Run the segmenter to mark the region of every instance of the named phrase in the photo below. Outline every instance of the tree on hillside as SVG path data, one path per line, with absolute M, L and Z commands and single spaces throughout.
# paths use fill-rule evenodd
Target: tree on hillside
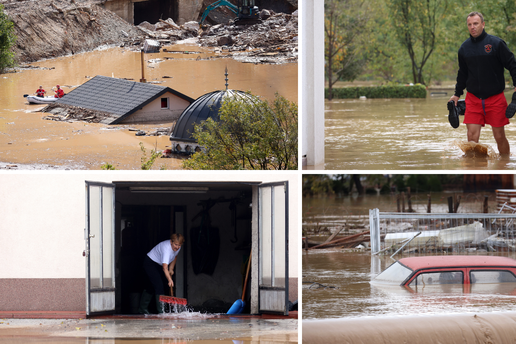
M 329 86 L 329 100 L 332 100 L 332 90 L 333 86 L 338 80 L 351 81 L 355 79 L 362 71 L 365 64 L 365 56 L 362 49 L 358 46 L 359 38 L 364 32 L 367 22 L 367 18 L 362 7 L 365 7 L 362 2 L 350 0 L 327 0 L 325 3 L 325 46 L 326 76 Z
M 413 82 L 418 83 L 425 84 L 423 73 L 424 68 L 430 57 L 436 48 L 438 31 L 440 30 L 440 24 L 447 12 L 448 4 L 448 0 L 428 0 L 424 1 L 414 0 L 387 0 L 391 13 L 391 17 L 398 42 L 404 47 L 410 58 L 412 72 Z
M 184 161 L 183 167 L 187 169 L 220 170 L 242 169 L 265 170 L 297 170 L 298 150 L 298 115 L 297 104 L 289 101 L 277 94 L 275 100 L 271 103 L 257 99 L 253 103 L 241 98 L 225 99 L 219 111 L 220 121 L 215 121 L 210 118 L 195 127 L 194 137 L 203 148 L 201 152 L 196 152 L 191 158 Z
M 12 67 L 15 65 L 14 54 L 11 50 L 12 46 L 15 44 L 16 38 L 14 31 L 14 25 L 13 23 L 4 12 L 3 5 L 0 4 L 0 73 L 4 72 L 6 68 Z

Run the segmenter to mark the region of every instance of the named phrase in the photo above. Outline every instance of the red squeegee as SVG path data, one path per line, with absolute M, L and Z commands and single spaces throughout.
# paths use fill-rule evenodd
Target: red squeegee
M 170 304 L 174 304 L 187 305 L 187 299 L 183 298 L 173 297 L 173 289 L 171 286 L 171 296 L 161 295 L 159 297 L 159 301 L 162 302 Z

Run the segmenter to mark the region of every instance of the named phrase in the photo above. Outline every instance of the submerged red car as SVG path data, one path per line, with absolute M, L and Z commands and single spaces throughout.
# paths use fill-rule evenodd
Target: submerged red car
M 402 258 L 391 265 L 376 277 L 371 283 L 374 284 L 382 284 L 408 286 L 413 287 L 430 285 L 451 284 L 499 283 L 516 283 L 516 260 L 507 257 L 489 256 L 424 256 L 422 257 L 414 257 Z

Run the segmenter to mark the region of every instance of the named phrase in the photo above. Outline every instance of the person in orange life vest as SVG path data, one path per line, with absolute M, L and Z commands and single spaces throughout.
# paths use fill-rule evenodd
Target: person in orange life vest
M 44 97 L 46 93 L 46 92 L 42 87 L 41 85 L 40 85 L 38 90 L 35 93 L 37 97 Z
M 60 87 L 59 85 L 56 85 L 57 89 L 55 92 L 55 98 L 62 98 L 64 96 L 64 92 Z

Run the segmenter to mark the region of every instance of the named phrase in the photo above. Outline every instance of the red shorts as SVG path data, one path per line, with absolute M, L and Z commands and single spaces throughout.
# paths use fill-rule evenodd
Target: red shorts
M 492 96 L 486 99 L 480 99 L 471 93 L 467 93 L 465 103 L 466 101 L 466 110 L 463 124 L 478 124 L 483 126 L 487 123 L 493 127 L 502 127 L 510 123 L 505 114 L 507 106 L 507 101 L 503 92 L 502 93 Z

